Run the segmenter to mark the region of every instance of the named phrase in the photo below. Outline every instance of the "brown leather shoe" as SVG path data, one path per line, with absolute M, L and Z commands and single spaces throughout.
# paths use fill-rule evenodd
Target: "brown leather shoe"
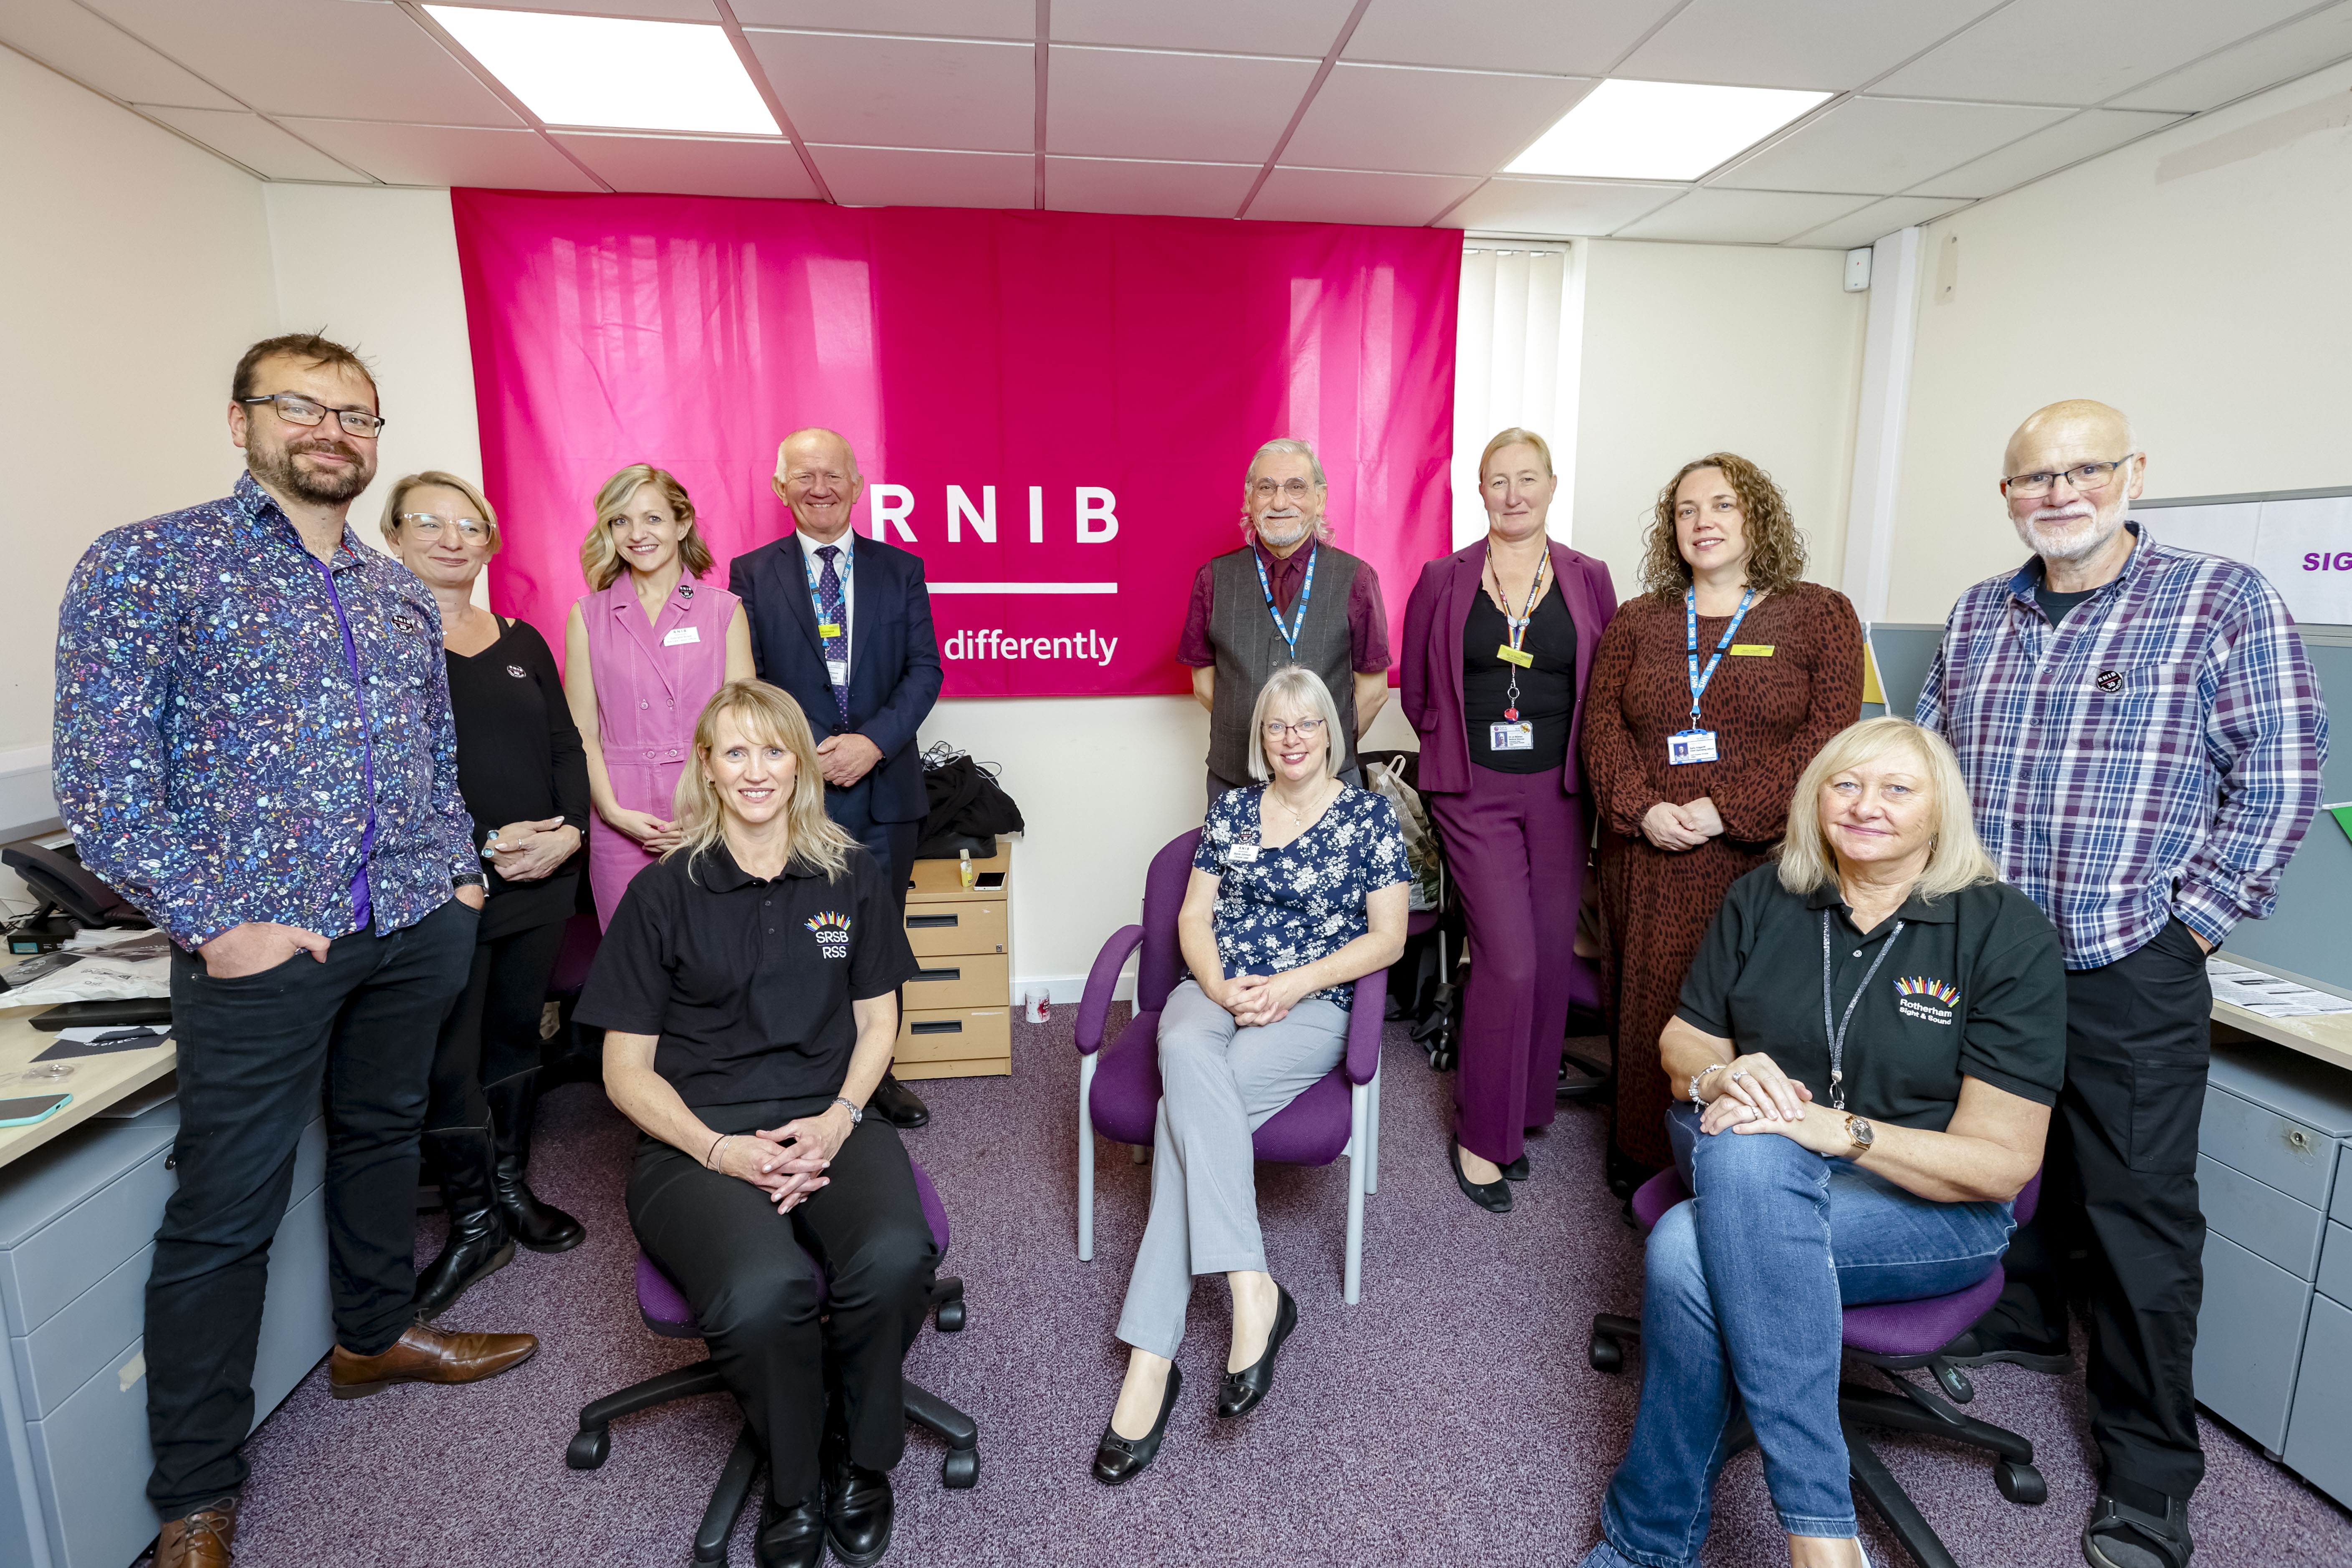
M 187 1517 L 163 1523 L 153 1559 L 153 1568 L 226 1568 L 232 1562 L 231 1545 L 236 1529 L 236 1498 L 229 1497 L 192 1511 Z
M 393 1346 L 377 1355 L 361 1357 L 336 1344 L 331 1355 L 331 1387 L 337 1399 L 363 1398 L 398 1382 L 419 1382 L 447 1384 L 474 1383 L 498 1374 L 530 1357 L 539 1346 L 535 1336 L 528 1334 L 446 1333 L 424 1323 L 414 1323 Z

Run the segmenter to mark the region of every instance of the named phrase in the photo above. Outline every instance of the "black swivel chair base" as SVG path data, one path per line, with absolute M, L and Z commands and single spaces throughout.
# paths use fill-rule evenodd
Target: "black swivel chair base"
M 610 1456 L 610 1424 L 615 1419 L 679 1399 L 726 1391 L 716 1365 L 707 1360 L 642 1381 L 588 1405 L 581 1412 L 579 1428 L 566 1448 L 565 1461 L 573 1470 L 599 1468 Z M 722 1468 L 694 1539 L 693 1562 L 705 1567 L 726 1563 L 728 1542 L 765 1462 L 748 1424 L 742 1427 Z M 967 1414 L 909 1382 L 904 1387 L 907 1416 L 950 1444 L 940 1469 L 943 1485 L 955 1490 L 974 1487 L 979 1472 L 976 1424 Z M 940 1332 L 960 1332 L 965 1322 L 962 1281 L 948 1276 L 936 1280 L 929 1300 Z
M 1870 1446 L 1864 1431 L 1873 1427 L 1909 1432 L 1958 1442 L 1996 1455 L 1995 1486 L 2012 1503 L 2037 1506 L 2047 1500 L 2046 1482 L 2032 1464 L 2032 1443 L 2021 1436 L 1965 1415 L 1952 1402 L 1970 1403 L 1975 1392 L 1963 1372 L 1940 1356 L 1888 1356 L 1848 1351 L 1887 1375 L 1894 1387 L 1885 1391 L 1852 1382 L 1840 1383 L 1839 1414 L 1849 1453 L 1851 1480 L 1856 1495 L 1869 1503 L 1922 1568 L 1958 1568 L 1958 1563 Z M 1595 1316 L 1587 1357 L 1596 1370 L 1612 1374 L 1623 1369 L 1623 1346 L 1641 1338 L 1639 1320 L 1614 1314 Z M 1745 1413 L 1735 1415 L 1726 1454 L 1736 1454 L 1756 1442 Z M 1896 1373 L 1926 1366 L 1951 1397 L 1951 1401 Z

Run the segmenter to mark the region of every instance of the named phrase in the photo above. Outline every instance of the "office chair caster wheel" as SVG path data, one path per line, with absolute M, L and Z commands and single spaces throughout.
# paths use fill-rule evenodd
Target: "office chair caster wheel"
M 600 1468 L 609 1457 L 610 1446 L 609 1429 L 604 1426 L 591 1428 L 585 1427 L 577 1432 L 567 1447 L 565 1459 L 567 1466 L 576 1470 L 585 1470 Z
M 2048 1497 L 2046 1484 L 2039 1470 L 2032 1465 L 2002 1460 L 1997 1464 L 1995 1474 L 1996 1484 L 2002 1495 L 2012 1503 L 2032 1506 L 2042 1504 Z
M 961 1299 L 940 1302 L 936 1310 L 935 1321 L 938 1331 L 943 1333 L 954 1333 L 961 1331 L 965 1326 L 965 1304 Z
M 1591 1339 L 1588 1348 L 1588 1361 L 1593 1369 L 1605 1373 L 1616 1373 L 1622 1370 L 1623 1363 L 1622 1347 L 1614 1337 L 1597 1334 Z
M 943 1485 L 950 1489 L 969 1489 L 975 1486 L 979 1470 L 979 1460 L 976 1449 L 950 1449 L 942 1462 L 941 1472 Z

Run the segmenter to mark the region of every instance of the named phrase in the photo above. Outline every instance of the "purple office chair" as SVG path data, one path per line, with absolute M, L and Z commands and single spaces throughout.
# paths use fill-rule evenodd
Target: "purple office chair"
M 604 1464 L 610 1450 L 609 1423 L 619 1417 L 686 1397 L 725 1391 L 715 1363 L 709 1359 L 649 1378 L 585 1405 L 564 1456 L 569 1468 L 592 1470 Z M 743 1426 L 726 1461 L 694 1540 L 693 1561 L 698 1564 L 724 1564 L 730 1537 L 763 1462 L 748 1423 Z M 978 1472 L 976 1425 L 968 1415 L 909 1382 L 904 1387 L 908 1416 L 950 1443 L 942 1466 L 942 1483 L 952 1489 L 973 1487 Z M 702 1337 L 692 1309 L 676 1284 L 650 1258 L 640 1253 L 635 1267 L 635 1287 L 641 1316 L 648 1331 L 664 1338 L 696 1339 Z M 960 1332 L 965 1322 L 962 1281 L 955 1277 L 937 1278 L 929 1300 L 940 1332 Z M 913 1171 L 927 1221 L 943 1259 L 950 1235 L 946 1213 L 926 1172 L 917 1163 Z M 826 1286 L 821 1265 L 816 1271 L 821 1296 Z
M 1157 1022 L 1169 996 L 1188 973 L 1178 947 L 1176 921 L 1201 833 L 1197 829 L 1179 837 L 1155 855 L 1147 872 L 1142 924 L 1123 927 L 1103 945 L 1089 974 L 1076 1022 L 1076 1041 L 1081 1058 L 1078 1100 L 1078 1257 L 1093 1258 L 1095 1134 L 1146 1148 L 1151 1143 L 1161 1089 L 1156 1055 Z M 1318 1166 L 1347 1155 L 1350 1164 L 1342 1297 L 1349 1305 L 1360 1300 L 1363 1204 L 1377 1186 L 1380 1048 L 1387 973 L 1379 970 L 1356 981 L 1347 1048 L 1341 1064 L 1256 1130 L 1253 1142 L 1258 1159 Z M 1119 969 L 1140 946 L 1133 1019 L 1108 1048 L 1102 1037 Z
M 2032 1464 L 2032 1443 L 2019 1435 L 1966 1415 L 1954 1405 L 1972 1402 L 1975 1393 L 1964 1372 L 1939 1353 L 1994 1305 L 2005 1285 L 2004 1270 L 1997 1264 L 1986 1278 L 1962 1290 L 1936 1298 L 1845 1308 L 1842 1338 L 1846 1349 L 1886 1375 L 1893 1392 L 1842 1381 L 1838 1400 L 1854 1490 L 1868 1500 L 1924 1568 L 1958 1568 L 1958 1564 L 1866 1441 L 1864 1427 L 1882 1427 L 1955 1440 L 1999 1455 L 1994 1481 L 2003 1496 L 2016 1504 L 2039 1505 L 2047 1500 L 2046 1484 Z M 1676 1169 L 1670 1166 L 1640 1187 L 1631 1199 L 1633 1216 L 1645 1236 L 1671 1208 L 1690 1197 Z M 1614 1373 L 1622 1367 L 1622 1342 L 1641 1337 L 1639 1319 L 1601 1313 L 1594 1318 L 1588 1361 L 1598 1371 Z M 2041 1177 L 2037 1172 L 2015 1200 L 2014 1217 L 2020 1227 L 2031 1220 L 2036 1208 Z M 1753 1445 L 1755 1436 L 1744 1415 L 1736 1415 L 1726 1455 Z M 1951 1399 L 1948 1400 L 1898 1374 L 1925 1366 Z

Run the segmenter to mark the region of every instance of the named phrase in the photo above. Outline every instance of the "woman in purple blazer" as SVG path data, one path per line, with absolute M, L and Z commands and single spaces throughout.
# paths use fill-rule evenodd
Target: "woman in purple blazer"
M 1447 1163 L 1464 1194 L 1492 1213 L 1510 1210 L 1509 1182 L 1527 1179 L 1524 1131 L 1550 1123 L 1569 1001 L 1569 970 L 1590 837 L 1577 754 L 1583 690 L 1596 645 L 1617 604 L 1607 565 L 1548 539 L 1545 522 L 1558 483 L 1543 437 L 1515 426 L 1495 436 L 1480 458 L 1481 495 L 1490 521 L 1486 539 L 1424 565 L 1407 606 L 1402 646 L 1402 707 L 1421 735 L 1418 784 L 1434 814 L 1467 920 L 1472 963 L 1455 1087 L 1456 1132 Z

